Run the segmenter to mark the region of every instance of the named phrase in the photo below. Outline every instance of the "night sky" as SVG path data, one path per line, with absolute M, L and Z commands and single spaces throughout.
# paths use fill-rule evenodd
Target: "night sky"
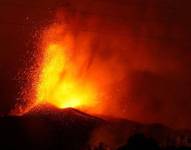
M 47 24 L 55 14 L 55 10 L 61 9 L 67 12 L 69 23 L 75 13 L 78 15 L 77 30 L 90 31 L 100 35 L 101 50 L 97 52 L 96 57 L 101 57 L 105 59 L 114 55 L 121 58 L 121 62 L 126 70 L 124 70 L 125 77 L 122 84 L 123 93 L 120 100 L 112 104 L 116 104 L 116 111 L 118 111 L 124 116 L 129 119 L 144 122 L 158 122 L 163 123 L 172 127 L 185 128 L 191 128 L 191 77 L 191 44 L 190 40 L 191 28 L 190 0 L 91 0 L 35 0 L 19 0 L 0 0 L 0 39 L 1 43 L 0 52 L 0 114 L 7 114 L 14 106 L 19 98 L 19 93 L 26 81 L 23 77 L 23 71 L 33 63 L 31 56 L 35 50 L 35 41 L 37 40 L 35 34 L 40 28 Z M 95 23 L 87 23 L 85 18 L 98 18 L 99 21 Z

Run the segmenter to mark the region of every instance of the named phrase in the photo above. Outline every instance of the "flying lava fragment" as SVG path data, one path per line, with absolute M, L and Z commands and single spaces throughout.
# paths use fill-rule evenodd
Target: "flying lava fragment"
M 123 68 L 118 60 L 117 55 L 108 55 L 107 59 L 105 59 L 105 48 L 99 46 L 100 43 L 96 43 L 97 35 L 93 32 L 85 32 L 81 30 L 69 28 L 64 22 L 55 22 L 47 26 L 40 31 L 39 39 L 34 60 L 34 65 L 30 71 L 26 71 L 29 78 L 29 82 L 33 85 L 23 89 L 24 97 L 27 106 L 22 107 L 16 105 L 17 112 L 22 114 L 39 105 L 50 104 L 61 109 L 70 107 L 75 108 L 90 114 L 102 114 L 106 112 L 110 112 L 112 110 L 107 107 L 114 108 L 116 100 L 112 96 L 115 92 L 115 97 L 118 93 L 112 89 L 116 87 L 116 83 L 122 79 L 124 74 Z

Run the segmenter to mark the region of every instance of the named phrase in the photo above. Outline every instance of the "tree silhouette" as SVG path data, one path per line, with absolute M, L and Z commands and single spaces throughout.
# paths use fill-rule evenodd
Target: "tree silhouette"
M 124 145 L 118 148 L 117 150 L 160 150 L 160 146 L 158 144 L 154 139 L 150 138 L 147 138 L 143 135 L 145 134 L 138 133 L 140 134 L 136 134 L 130 137 L 127 144 Z

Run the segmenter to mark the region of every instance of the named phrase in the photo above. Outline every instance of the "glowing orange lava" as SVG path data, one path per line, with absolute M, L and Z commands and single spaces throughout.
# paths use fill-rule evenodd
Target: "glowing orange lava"
M 39 38 L 39 42 L 35 53 L 34 64 L 27 72 L 27 79 L 26 88 L 23 88 L 22 95 L 23 100 L 22 104 L 18 104 L 14 113 L 21 115 L 29 111 L 34 107 L 48 103 L 59 108 L 65 108 L 69 107 L 76 108 L 87 113 L 100 115 L 115 114 L 113 110 L 118 110 L 117 105 L 118 101 L 117 97 L 119 96 L 120 92 L 117 85 L 121 82 L 124 77 L 124 67 L 121 63 L 121 55 L 118 55 L 118 51 L 114 51 L 116 42 L 113 42 L 114 48 L 111 49 L 111 47 L 106 45 L 111 45 L 111 39 L 110 35 L 105 35 L 102 37 L 104 42 L 99 44 L 98 35 L 93 32 L 83 32 L 71 26 L 71 30 L 65 23 L 59 20 L 51 24 L 41 30 Z
M 42 63 L 40 69 L 39 79 L 36 90 L 36 95 L 37 103 L 47 103 L 52 104 L 60 108 L 72 107 L 77 108 L 91 107 L 96 105 L 97 91 L 96 87 L 93 82 L 90 81 L 87 76 L 88 71 L 82 71 L 86 65 L 88 55 L 81 50 L 75 50 L 79 53 L 75 54 L 73 45 L 74 45 L 73 37 L 69 33 L 65 33 L 64 26 L 59 25 L 55 25 L 45 31 L 43 37 L 43 47 L 42 45 L 43 54 Z

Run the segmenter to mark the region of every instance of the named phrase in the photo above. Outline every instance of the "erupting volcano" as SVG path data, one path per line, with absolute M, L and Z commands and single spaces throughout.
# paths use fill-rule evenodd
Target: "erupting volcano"
M 59 108 L 66 108 L 70 107 L 79 109 L 88 113 L 95 114 L 100 114 L 104 111 L 104 107 L 108 104 L 107 99 L 112 86 L 116 81 L 121 79 L 119 74 L 120 66 L 116 59 L 114 57 L 105 61 L 101 58 L 97 57 L 100 52 L 96 51 L 96 47 L 95 40 L 97 38 L 94 33 L 69 30 L 67 25 L 62 22 L 56 21 L 41 30 L 40 35 L 40 41 L 37 45 L 37 54 L 35 58 L 36 67 L 33 67 L 31 72 L 28 73 L 33 74 L 31 81 L 34 86 L 30 90 L 30 92 L 26 92 L 25 96 L 27 100 L 30 105 L 24 112 L 28 111 L 33 107 L 38 105 L 47 104 L 51 104 Z M 113 70 L 117 71 L 114 76 Z
M 190 1 L 169 0 L 73 0 L 0 0 L 0 39 L 1 43 L 0 58 L 0 144 L 0 148 L 10 149 L 49 150 L 144 150 L 178 150 L 191 148 L 191 99 L 191 66 L 190 17 Z
M 96 87 L 94 82 L 89 79 L 88 64 L 87 59 L 88 61 L 88 54 L 82 50 L 75 50 L 73 44 L 73 38 L 70 34 L 65 31 L 64 26 L 60 25 L 54 25 L 44 33 L 44 39 L 42 64 L 40 68 L 39 81 L 37 85 L 36 93 L 37 103 L 49 103 L 54 105 L 60 108 L 72 107 L 76 108 L 91 107 L 96 105 L 97 91 Z
M 87 48 L 81 42 L 82 48 L 81 46 L 79 50 L 75 48 L 74 39 L 73 35 L 66 30 L 64 25 L 56 24 L 52 25 L 43 32 L 42 39 L 42 48 L 41 46 L 42 53 L 42 57 L 37 59 L 40 63 L 38 70 L 39 77 L 36 83 L 35 95 L 36 99 L 35 101 L 35 105 L 39 104 L 48 103 L 53 105 L 59 108 L 64 108 L 71 107 L 81 109 L 88 109 L 94 107 L 98 104 L 97 100 L 98 96 L 98 88 L 96 84 L 97 81 L 93 80 L 92 74 L 89 70 L 90 66 L 89 58 L 90 60 L 91 54 L 87 52 Z M 88 39 L 87 38 L 82 40 L 85 45 Z

